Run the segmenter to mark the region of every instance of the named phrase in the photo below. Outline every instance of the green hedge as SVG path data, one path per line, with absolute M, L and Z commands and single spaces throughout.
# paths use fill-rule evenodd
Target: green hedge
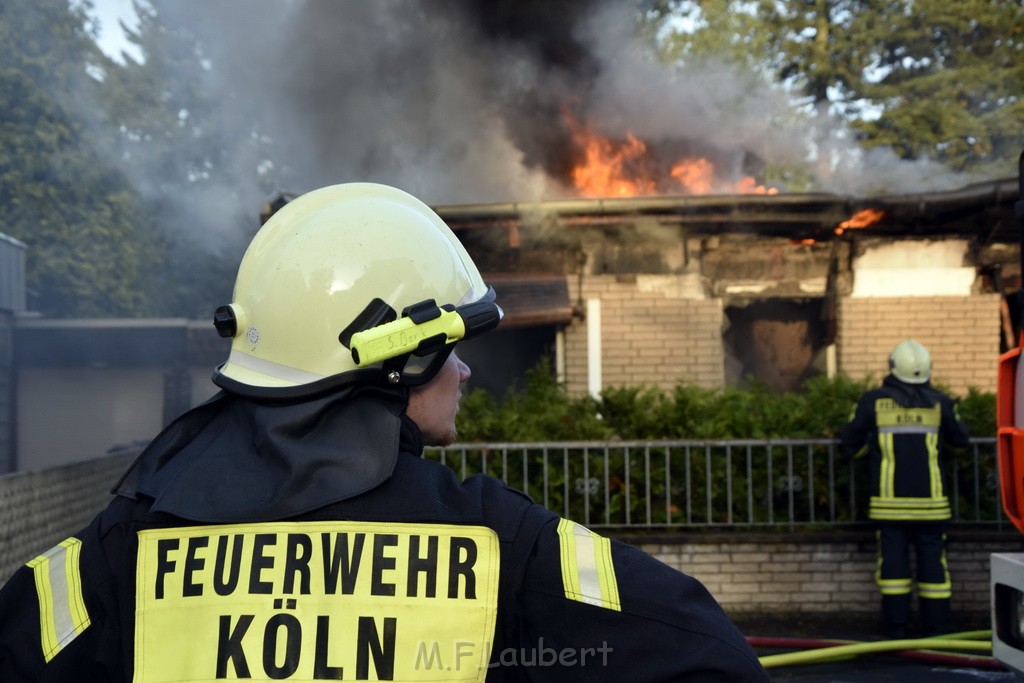
M 746 389 L 708 389 L 682 384 L 667 392 L 648 386 L 629 386 L 604 389 L 599 400 L 588 397 L 572 398 L 557 382 L 545 361 L 527 373 L 522 385 L 514 387 L 500 402 L 481 388 L 465 394 L 458 417 L 459 442 L 515 442 L 571 440 L 650 439 L 816 438 L 837 436 L 861 394 L 874 384 L 867 379 L 856 381 L 842 375 L 832 378 L 820 376 L 805 382 L 801 392 L 777 393 L 761 385 Z M 995 394 L 971 390 L 965 395 L 957 397 L 960 413 L 973 437 L 995 436 Z

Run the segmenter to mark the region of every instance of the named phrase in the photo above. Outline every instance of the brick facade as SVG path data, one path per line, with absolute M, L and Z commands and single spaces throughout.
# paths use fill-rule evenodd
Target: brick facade
M 629 276 L 601 275 L 585 277 L 581 293 L 578 281 L 569 278 L 570 300 L 601 299 L 602 372 L 603 386 L 616 386 L 645 384 L 669 390 L 681 382 L 712 388 L 724 386 L 724 363 L 722 337 L 723 312 L 721 300 L 686 298 L 684 294 L 688 281 L 684 276 Z M 586 320 L 575 320 L 565 329 L 566 385 L 572 395 L 581 395 L 587 392 L 587 363 L 588 345 Z
M 569 278 L 570 299 L 585 305 L 589 299 L 601 300 L 602 386 L 647 385 L 669 391 L 680 382 L 710 388 L 726 385 L 722 332 L 724 321 L 723 301 L 718 298 L 703 299 L 687 295 L 687 276 L 657 276 L 657 286 L 651 286 L 652 277 L 640 275 L 603 275 L 584 278 L 581 292 L 579 283 Z M 936 382 L 959 396 L 973 388 L 988 392 L 995 391 L 997 362 L 1000 351 L 1000 295 L 978 294 L 968 296 L 842 298 L 839 303 L 836 348 L 837 369 L 855 380 L 870 376 L 879 381 L 887 373 L 886 360 L 894 345 L 903 339 L 914 338 L 929 348 L 933 358 Z M 575 320 L 565 328 L 565 380 L 569 393 L 578 396 L 587 393 L 587 320 Z
M 853 379 L 860 379 L 869 375 L 879 381 L 887 372 L 886 359 L 894 346 L 903 339 L 914 338 L 926 346 L 932 354 L 935 381 L 956 394 L 964 394 L 971 387 L 984 391 L 995 391 L 997 366 L 1000 349 L 1000 296 L 996 294 L 978 294 L 969 296 L 865 298 L 845 298 L 840 301 L 837 341 L 838 368 Z
M 737 534 L 711 542 L 702 538 L 637 544 L 641 549 L 667 564 L 699 579 L 734 618 L 768 615 L 795 618 L 801 615 L 840 614 L 845 618 L 853 616 L 872 617 L 878 614 L 880 598 L 874 578 L 876 564 L 876 543 L 869 531 L 843 534 Z M 990 608 L 989 587 L 990 555 L 997 552 L 1024 552 L 1024 540 L 1014 533 L 951 532 L 947 548 L 948 565 L 953 586 L 953 608 L 959 618 L 976 623 L 987 621 Z

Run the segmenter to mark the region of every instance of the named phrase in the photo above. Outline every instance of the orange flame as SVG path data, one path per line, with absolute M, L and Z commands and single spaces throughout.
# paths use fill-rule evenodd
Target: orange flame
M 747 176 L 738 181 L 735 188 L 736 192 L 742 194 L 759 194 L 774 195 L 779 193 L 778 188 L 771 187 L 767 187 L 763 185 L 759 185 L 753 177 Z
M 695 159 L 685 159 L 678 162 L 671 168 L 671 175 L 682 184 L 687 191 L 693 194 L 705 194 L 710 193 L 712 189 L 714 166 L 710 161 L 702 158 Z
M 646 151 L 646 145 L 633 135 L 629 135 L 624 143 L 617 145 L 606 139 L 594 137 L 584 143 L 584 153 L 585 161 L 574 168 L 572 172 L 573 180 L 581 195 L 587 197 L 627 197 L 645 194 L 654 194 L 655 182 L 644 174 L 637 172 L 630 177 L 626 169 L 642 157 Z
M 879 222 L 886 215 L 883 210 L 868 208 L 859 211 L 846 221 L 839 224 L 834 231 L 836 235 L 841 235 L 846 229 L 863 229 L 871 226 Z
M 643 194 L 654 194 L 655 182 L 644 170 L 641 163 L 647 150 L 646 144 L 634 135 L 628 133 L 626 141 L 618 144 L 593 132 L 590 128 L 577 121 L 566 111 L 565 117 L 575 144 L 582 149 L 584 160 L 572 169 L 572 178 L 577 189 L 583 197 L 628 197 Z
M 647 144 L 632 133 L 627 133 L 624 141 L 616 142 L 599 134 L 589 126 L 577 120 L 565 109 L 563 114 L 574 143 L 582 152 L 582 161 L 576 164 L 571 173 L 574 184 L 581 197 L 628 197 L 657 194 L 659 190 L 659 174 L 650 171 L 655 164 L 648 154 Z M 714 164 L 705 158 L 684 158 L 673 164 L 669 173 L 687 194 L 706 194 L 716 191 L 747 194 L 776 194 L 779 190 L 759 185 L 753 177 L 745 177 L 736 183 L 723 185 L 715 176 Z

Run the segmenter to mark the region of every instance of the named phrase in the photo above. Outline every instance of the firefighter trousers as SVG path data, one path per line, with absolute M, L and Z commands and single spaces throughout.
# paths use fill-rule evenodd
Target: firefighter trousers
M 893 522 L 880 524 L 877 534 L 878 542 L 878 563 L 875 580 L 882 594 L 882 614 L 888 628 L 895 632 L 906 628 L 910 619 L 913 584 L 910 555 L 910 547 L 914 548 L 916 567 L 916 580 L 921 620 L 926 634 L 931 635 L 950 633 L 954 630 L 951 605 L 951 582 L 945 554 L 946 523 L 918 522 Z

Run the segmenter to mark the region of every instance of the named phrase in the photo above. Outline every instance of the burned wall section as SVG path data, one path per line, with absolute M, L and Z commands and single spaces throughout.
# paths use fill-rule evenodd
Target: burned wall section
M 743 306 L 730 306 L 725 309 L 726 329 L 723 335 L 727 385 L 744 388 L 760 383 L 778 391 L 798 391 L 805 381 L 826 371 L 821 364 L 820 358 L 826 346 L 822 311 L 823 299 L 766 299 Z
M 997 293 L 1000 298 L 1000 352 L 1004 353 L 1017 345 L 1017 340 L 1021 337 L 1024 320 L 1024 291 L 1021 286 L 1021 261 L 1019 244 L 996 243 L 983 245 L 977 249 L 977 263 L 981 284 L 984 290 Z
M 701 272 L 708 282 L 711 294 L 722 299 L 725 312 L 723 335 L 726 385 L 741 387 L 759 383 L 778 391 L 797 391 L 809 377 L 828 372 L 825 356 L 831 337 L 834 298 L 843 281 L 844 245 L 835 242 L 799 241 L 750 235 L 707 238 L 701 264 Z

